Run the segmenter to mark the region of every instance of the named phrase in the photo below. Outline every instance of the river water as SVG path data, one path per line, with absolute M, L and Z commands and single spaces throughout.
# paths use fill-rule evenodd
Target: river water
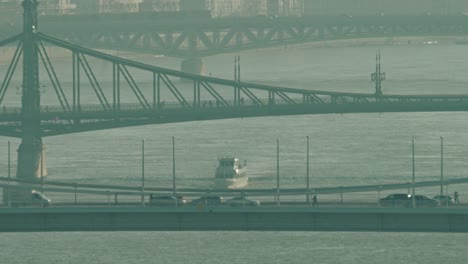
M 250 187 L 269 188 L 276 186 L 276 139 L 280 140 L 280 170 L 282 187 L 304 187 L 306 179 L 306 136 L 310 137 L 311 185 L 319 187 L 410 182 L 412 169 L 411 140 L 416 141 L 416 177 L 418 181 L 437 180 L 440 176 L 440 137 L 444 137 L 444 174 L 447 179 L 465 177 L 468 166 L 468 151 L 467 114 L 462 112 L 430 113 L 398 113 L 340 114 L 249 118 L 143 126 L 59 136 L 44 139 L 47 149 L 48 179 L 72 182 L 120 184 L 139 186 L 141 170 L 141 139 L 145 139 L 145 173 L 147 186 L 172 187 L 172 136 L 176 137 L 177 187 L 210 187 L 218 156 L 235 155 L 249 162 Z M 468 254 L 465 234 L 402 233 L 280 232 L 166 232 L 52 233 L 9 233 L 0 235 L 0 254 L 3 263 L 21 263 L 28 261 L 55 263 L 291 263 L 400 263 L 411 261 L 418 263 L 439 263 L 443 261 L 463 261 Z M 438 44 L 424 44 L 422 39 L 409 44 L 406 40 L 392 45 L 358 45 L 348 46 L 308 45 L 241 52 L 242 81 L 318 90 L 374 93 L 370 75 L 375 69 L 375 54 L 379 48 L 382 55 L 382 69 L 388 74 L 382 90 L 388 94 L 468 94 L 468 46 L 454 45 L 440 40 Z M 233 53 L 205 58 L 207 72 L 213 76 L 233 79 Z M 178 69 L 181 61 L 171 58 L 125 53 L 117 55 L 156 65 Z M 6 175 L 6 143 L 11 140 L 14 151 L 20 141 L 0 137 L 0 171 Z M 11 107 L 21 99 L 13 88 L 7 96 L 6 106 Z M 44 102 L 54 105 L 52 88 L 45 85 Z M 468 186 L 456 186 L 462 202 L 468 198 Z M 426 188 L 418 191 L 431 197 L 438 193 L 438 188 Z M 62 59 L 58 68 L 70 69 L 69 59 Z M 104 73 L 109 71 L 106 65 L 97 63 L 96 68 Z M 152 82 L 150 74 L 137 82 Z M 368 199 L 377 199 L 376 194 L 366 194 Z M 6 65 L 2 63 L 0 70 L 3 74 Z M 451 194 L 455 187 L 449 187 Z

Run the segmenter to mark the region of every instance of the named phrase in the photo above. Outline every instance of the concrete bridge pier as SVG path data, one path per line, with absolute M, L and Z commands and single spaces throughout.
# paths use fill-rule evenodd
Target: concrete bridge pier
M 17 178 L 32 181 L 40 180 L 41 176 L 47 176 L 47 168 L 45 154 L 45 147 L 41 139 L 35 139 L 33 143 L 28 143 L 22 142 L 18 149 Z M 42 168 L 42 173 L 40 172 Z
M 188 58 L 190 59 L 186 59 L 181 62 L 181 71 L 184 72 L 197 75 L 206 75 L 206 71 L 204 63 L 202 58 Z

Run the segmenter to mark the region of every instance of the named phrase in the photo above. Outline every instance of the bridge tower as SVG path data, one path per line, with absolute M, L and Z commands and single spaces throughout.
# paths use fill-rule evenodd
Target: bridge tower
M 378 97 L 383 95 L 382 90 L 382 82 L 385 80 L 386 76 L 385 71 L 383 74 L 381 71 L 381 60 L 380 49 L 379 51 L 376 55 L 376 72 L 371 74 L 371 79 L 375 84 L 375 95 Z
M 17 178 L 28 180 L 38 180 L 38 178 L 47 174 L 44 155 L 44 146 L 42 142 L 40 123 L 40 102 L 38 48 L 35 39 L 35 33 L 38 29 L 37 10 L 38 0 L 23 0 L 22 5 L 24 10 L 23 19 L 23 73 L 22 96 L 22 108 L 21 112 L 22 120 L 22 132 L 21 143 L 18 150 Z

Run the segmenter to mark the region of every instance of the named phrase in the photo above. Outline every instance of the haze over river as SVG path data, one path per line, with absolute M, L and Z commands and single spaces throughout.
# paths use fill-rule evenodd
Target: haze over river
M 140 162 L 141 138 L 146 140 L 146 185 L 171 187 L 172 163 L 171 135 L 176 138 L 177 176 L 177 187 L 209 187 L 219 156 L 235 155 L 248 161 L 250 187 L 269 188 L 276 186 L 276 138 L 280 139 L 281 187 L 305 187 L 306 136 L 310 136 L 311 184 L 318 187 L 411 182 L 411 139 L 416 140 L 416 181 L 438 180 L 440 176 L 440 136 L 444 137 L 444 172 L 446 179 L 468 177 L 468 114 L 464 112 L 446 112 L 442 113 L 389 113 L 310 115 L 235 119 L 143 126 L 91 132 L 45 138 L 49 180 L 88 183 L 101 183 L 140 186 Z M 419 263 L 463 262 L 468 254 L 465 234 L 398 233 L 244 232 L 146 232 L 78 233 L 42 233 L 32 234 L 10 233 L 0 235 L 0 254 L 3 263 L 23 263 L 31 260 L 40 263 L 255 263 Z M 242 81 L 318 90 L 371 93 L 375 92 L 369 75 L 375 71 L 375 53 L 380 48 L 382 55 L 382 68 L 388 76 L 382 87 L 385 94 L 468 94 L 468 45 L 408 43 L 403 41 L 404 45 L 333 47 L 319 47 L 311 45 L 241 52 Z M 205 58 L 207 72 L 216 77 L 232 79 L 234 54 L 224 54 Z M 180 59 L 125 53 L 119 52 L 119 56 L 164 67 L 179 69 Z M 12 140 L 13 150 L 17 148 L 19 141 L 1 137 L 0 169 L 6 176 L 6 145 L 8 140 Z M 45 85 L 44 104 L 53 104 L 53 88 Z M 468 201 L 468 186 L 456 186 L 461 202 Z M 13 88 L 7 96 L 9 102 L 20 102 L 20 97 Z M 438 193 L 438 188 L 426 188 L 418 192 L 432 197 Z M 58 68 L 71 71 L 71 64 L 64 58 Z M 104 63 L 92 65 L 95 70 L 109 71 Z M 152 76 L 148 75 L 137 82 L 150 83 Z M 369 200 L 377 200 L 377 194 L 366 194 Z M 2 63 L 0 70 L 3 74 L 6 65 Z M 449 187 L 449 192 L 453 193 L 455 187 Z

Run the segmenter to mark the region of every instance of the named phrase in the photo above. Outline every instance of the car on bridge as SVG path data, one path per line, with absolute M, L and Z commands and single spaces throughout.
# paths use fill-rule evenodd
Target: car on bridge
M 434 199 L 439 201 L 440 205 L 447 206 L 447 205 L 451 205 L 454 203 L 454 199 L 451 196 L 447 195 L 437 195 L 439 196 L 435 196 Z
M 151 206 L 180 206 L 185 205 L 187 201 L 181 196 L 167 195 L 155 196 L 151 195 L 149 200 Z
M 234 206 L 258 206 L 260 205 L 260 201 L 249 199 L 248 197 L 244 196 L 238 196 L 240 197 L 235 197 L 225 201 L 226 206 L 227 205 Z
M 48 207 L 52 205 L 51 199 L 47 197 L 42 193 L 38 191 L 34 190 L 12 189 L 7 190 L 3 189 L 3 201 L 5 205 L 10 205 L 14 207 L 25 206 L 33 206 Z
M 220 196 L 214 195 L 208 195 L 192 200 L 191 204 L 194 205 L 216 205 L 220 205 L 224 203 L 224 198 Z
M 409 208 L 413 207 L 413 196 L 410 194 L 404 194 L 399 193 L 395 194 L 391 194 L 386 197 L 379 200 L 379 205 L 382 207 L 400 207 Z M 415 207 L 435 207 L 440 205 L 440 201 L 428 197 L 424 195 L 414 195 Z

